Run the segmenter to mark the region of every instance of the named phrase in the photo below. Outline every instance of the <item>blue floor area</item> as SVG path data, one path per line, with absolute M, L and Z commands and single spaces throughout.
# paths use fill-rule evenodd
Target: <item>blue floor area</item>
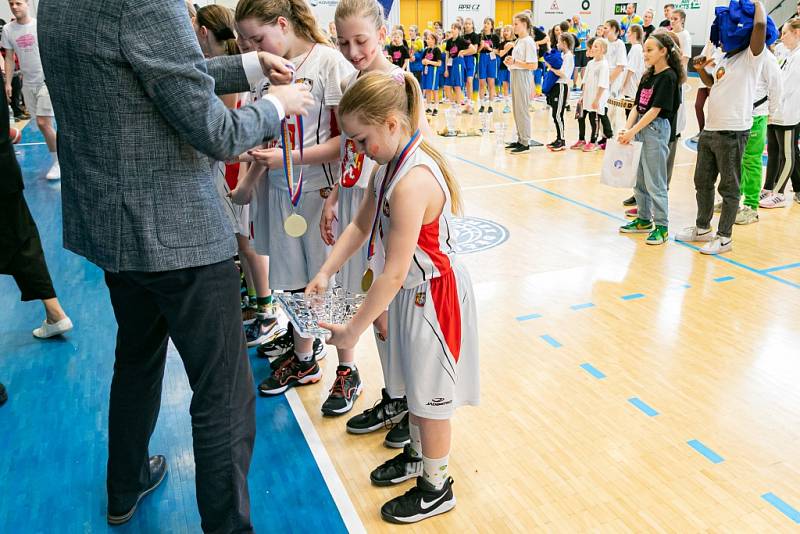
M 160 418 L 151 442 L 151 454 L 166 454 L 171 469 L 165 484 L 143 502 L 131 523 L 112 529 L 106 525 L 105 469 L 107 456 L 107 409 L 116 326 L 100 269 L 62 248 L 60 186 L 44 179 L 50 160 L 44 143 L 18 147 L 18 158 L 25 174 L 25 195 L 40 232 L 48 265 L 60 300 L 76 326 L 65 338 L 38 342 L 30 333 L 45 317 L 40 302 L 20 303 L 18 289 L 10 277 L 0 276 L 0 380 L 9 388 L 9 402 L 0 409 L 0 533 L 170 533 L 201 532 L 195 498 L 191 429 L 188 411 L 191 392 L 179 357 L 173 349 L 168 358 Z M 346 532 L 346 528 L 286 399 L 257 399 L 257 439 L 249 478 L 253 524 L 259 532 Z M 267 374 L 267 365 L 252 354 L 251 358 L 256 382 Z M 41 143 L 41 134 L 26 127 L 22 143 Z

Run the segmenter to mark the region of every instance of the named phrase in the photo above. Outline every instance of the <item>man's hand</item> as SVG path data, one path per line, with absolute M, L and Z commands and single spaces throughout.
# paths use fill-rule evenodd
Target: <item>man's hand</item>
M 287 116 L 294 115 L 307 115 L 307 109 L 311 107 L 314 103 L 314 98 L 306 85 L 302 84 L 292 84 L 288 85 L 272 85 L 268 94 L 275 96 L 281 103 Z
M 293 70 L 287 66 L 287 60 L 276 55 L 261 51 L 259 51 L 258 56 L 264 75 L 268 77 L 273 84 L 282 85 L 288 84 L 292 82 L 293 74 Z

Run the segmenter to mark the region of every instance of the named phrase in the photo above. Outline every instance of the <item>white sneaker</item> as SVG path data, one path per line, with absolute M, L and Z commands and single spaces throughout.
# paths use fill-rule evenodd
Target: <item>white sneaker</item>
M 700 253 L 707 255 L 717 255 L 732 250 L 732 239 L 718 236 L 709 242 L 700 249 Z M 723 242 L 724 238 L 728 241 Z
M 694 226 L 692 227 L 685 228 L 676 235 L 676 241 L 689 242 L 709 242 L 715 239 L 715 232 L 711 229 L 699 229 Z
M 43 321 L 42 326 L 33 330 L 33 335 L 38 338 L 44 339 L 63 334 L 69 331 L 73 328 L 73 324 L 68 316 L 63 319 L 53 324 L 48 323 L 47 320 Z
M 745 225 L 754 223 L 758 222 L 759 218 L 757 211 L 753 209 L 748 206 L 740 207 L 735 220 L 735 224 L 740 225 Z
M 762 200 L 771 194 L 771 190 L 762 189 L 760 192 L 759 197 L 759 201 Z
M 722 209 L 723 201 L 718 201 L 720 202 L 715 203 L 714 208 L 714 212 L 716 213 L 720 213 Z
M 60 180 L 61 176 L 60 165 L 58 161 L 55 161 L 51 167 L 46 175 L 46 180 Z
M 771 209 L 775 208 L 786 207 L 784 194 L 780 193 L 773 193 L 768 195 L 759 202 L 759 207 L 767 209 Z

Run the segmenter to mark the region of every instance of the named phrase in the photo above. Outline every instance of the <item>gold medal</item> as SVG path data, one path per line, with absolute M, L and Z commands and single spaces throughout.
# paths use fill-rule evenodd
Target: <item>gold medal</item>
M 284 231 L 290 236 L 296 238 L 302 237 L 307 232 L 307 222 L 302 216 L 296 213 L 292 213 L 284 222 Z
M 364 293 L 368 292 L 372 285 L 374 280 L 374 273 L 370 267 L 365 272 L 362 277 L 361 286 L 362 290 Z

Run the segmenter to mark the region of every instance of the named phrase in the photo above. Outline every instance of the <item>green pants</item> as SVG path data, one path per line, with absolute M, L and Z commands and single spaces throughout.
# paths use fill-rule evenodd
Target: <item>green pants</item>
M 744 197 L 744 204 L 755 210 L 758 210 L 759 200 L 759 196 L 762 185 L 763 168 L 762 159 L 766 141 L 767 120 L 768 116 L 755 116 L 748 140 L 744 152 L 742 160 L 741 185 L 741 192 Z

